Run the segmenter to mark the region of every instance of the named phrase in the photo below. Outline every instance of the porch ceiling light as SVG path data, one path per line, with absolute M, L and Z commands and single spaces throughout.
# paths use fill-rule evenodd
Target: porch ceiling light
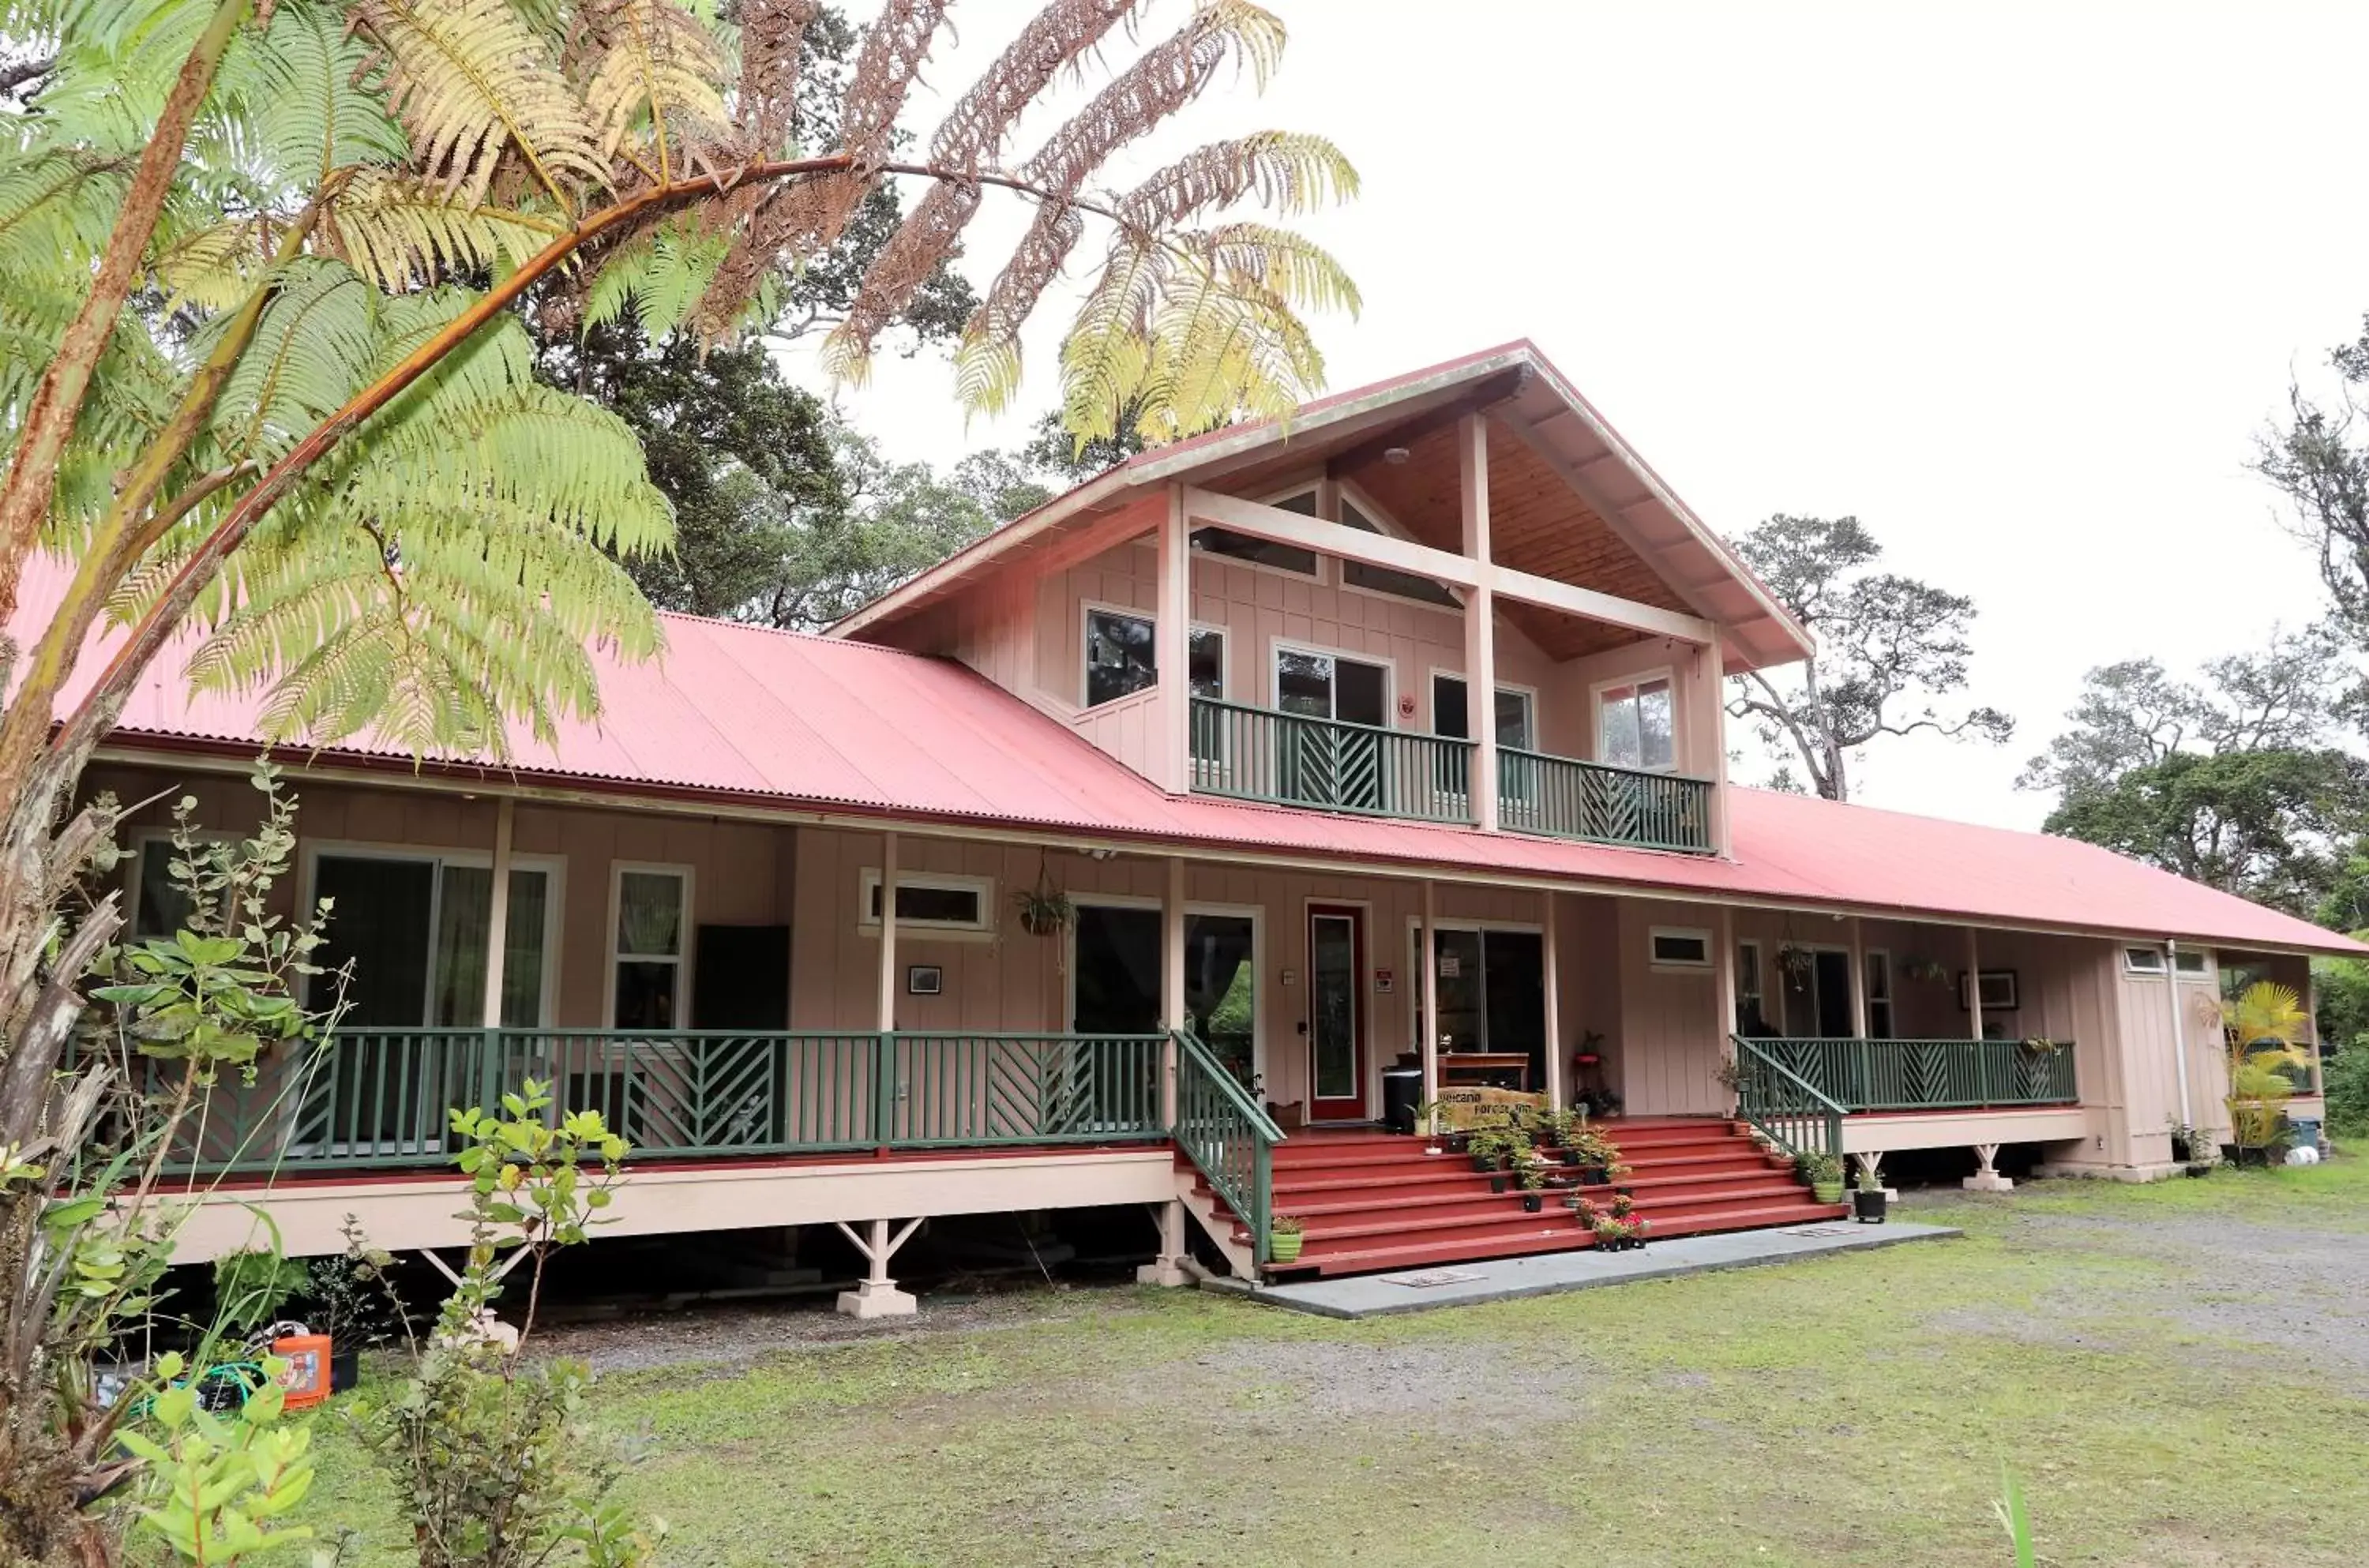
M 1392 446 L 1383 450 L 1382 456 L 1385 463 L 1393 465 L 1404 464 L 1410 460 L 1411 452 L 1409 449 L 1403 446 Z

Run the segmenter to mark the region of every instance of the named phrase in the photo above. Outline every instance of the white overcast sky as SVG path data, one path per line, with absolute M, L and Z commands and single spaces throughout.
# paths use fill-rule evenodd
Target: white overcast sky
M 2369 308 L 2369 206 L 2356 190 L 2369 4 L 1841 4 L 1557 0 L 1267 0 L 1292 29 L 1284 68 L 1264 97 L 1223 86 L 1113 176 L 1116 184 L 1208 137 L 1269 127 L 1324 132 L 1363 174 L 1362 198 L 1305 224 L 1345 262 L 1365 293 L 1362 316 L 1319 323 L 1335 390 L 1519 336 L 1533 338 L 1714 528 L 1736 533 L 1772 511 L 1859 515 L 1887 546 L 1887 563 L 1977 600 L 1974 695 L 2019 717 L 2009 747 L 1882 741 L 1859 766 L 1859 799 L 2007 826 L 2036 826 L 2046 802 L 2010 787 L 2093 664 L 2149 652 L 2179 670 L 2318 612 L 2313 564 L 2277 523 L 2272 494 L 2246 468 L 2252 437 L 2281 409 L 2291 372 L 2312 383 Z M 943 359 L 889 360 L 841 406 L 896 455 L 948 462 L 978 445 L 1011 444 L 1057 395 L 1051 351 L 1069 301 L 1047 300 L 1019 415 L 965 429 Z M 943 39 L 914 121 L 925 128 L 1034 7 L 1021 0 L 960 0 L 960 40 Z M 983 285 L 1021 219 L 1010 209 L 973 231 L 971 275 Z M 1176 26 L 1186 0 L 1149 9 L 1147 37 Z

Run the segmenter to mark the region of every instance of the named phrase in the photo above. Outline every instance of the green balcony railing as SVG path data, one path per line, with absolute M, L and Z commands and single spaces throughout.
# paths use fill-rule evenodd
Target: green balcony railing
M 1753 1046 L 1852 1112 L 2001 1108 L 2078 1103 L 2079 1097 L 2072 1043 L 1996 1039 L 1757 1038 Z
M 1469 823 L 1474 820 L 1470 790 L 1471 741 L 1290 714 L 1197 697 L 1191 704 L 1191 787 L 1196 792 L 1269 803 L 1427 821 Z
M 1730 1036 L 1736 1055 L 1738 1115 L 1791 1155 L 1825 1152 L 1839 1162 L 1843 1157 L 1843 1117 L 1847 1108 L 1765 1050 L 1771 1042 Z
M 557 1108 L 599 1111 L 641 1160 L 1162 1139 L 1160 1086 L 1164 1035 L 449 1029 L 350 1029 L 312 1050 L 265 1060 L 253 1085 L 226 1075 L 187 1116 L 169 1161 L 177 1169 L 209 1172 L 366 1170 L 442 1165 L 450 1157 L 449 1112 L 454 1106 L 488 1104 L 528 1077 L 551 1083 Z M 143 1090 L 169 1095 L 176 1064 L 143 1061 Z
M 1712 784 L 1710 780 L 1584 761 L 1509 747 L 1498 748 L 1500 826 L 1511 830 L 1607 843 L 1700 853 L 1711 853 L 1711 807 Z
M 1177 1092 L 1173 1139 L 1252 1235 L 1255 1262 L 1263 1266 L 1269 1261 L 1269 1221 L 1272 1216 L 1272 1150 L 1286 1137 L 1232 1073 L 1189 1031 L 1179 1030 L 1174 1036 L 1177 1047 Z

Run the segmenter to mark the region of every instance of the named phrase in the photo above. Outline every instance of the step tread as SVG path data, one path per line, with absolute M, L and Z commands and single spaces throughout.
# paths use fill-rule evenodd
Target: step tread
M 1395 1247 L 1378 1247 L 1335 1252 L 1303 1253 L 1301 1262 L 1279 1272 L 1293 1275 L 1334 1275 L 1383 1272 L 1456 1262 L 1472 1262 L 1545 1252 L 1578 1250 L 1594 1245 L 1593 1236 L 1568 1226 L 1559 1234 L 1460 1242 L 1452 1239 L 1423 1241 Z M 1655 1242 L 1716 1230 L 1780 1228 L 1840 1219 L 1848 1213 L 1848 1207 L 1804 1204 L 1745 1211 L 1693 1227 L 1656 1225 Z

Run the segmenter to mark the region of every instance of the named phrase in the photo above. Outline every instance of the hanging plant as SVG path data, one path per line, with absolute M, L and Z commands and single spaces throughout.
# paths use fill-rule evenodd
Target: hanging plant
M 1914 958 L 1902 965 L 1902 973 L 1913 979 L 1935 984 L 1948 984 L 1951 978 L 1949 969 L 1942 963 L 1928 958 Z
M 1043 937 L 1057 935 L 1073 921 L 1075 912 L 1074 907 L 1065 893 L 1050 877 L 1048 862 L 1041 856 L 1039 876 L 1035 887 L 1020 890 L 1013 895 L 1023 929 L 1033 935 Z
M 1814 967 L 1814 955 L 1810 948 L 1788 941 L 1778 948 L 1776 957 L 1779 967 L 1790 979 L 1807 982 Z

